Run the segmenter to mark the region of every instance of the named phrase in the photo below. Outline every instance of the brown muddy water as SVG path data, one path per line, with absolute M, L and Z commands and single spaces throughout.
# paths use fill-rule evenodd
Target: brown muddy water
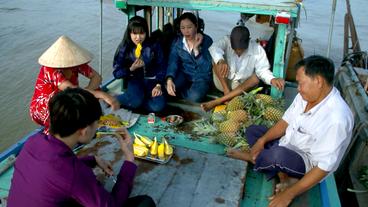
M 0 5 L 0 114 L 0 153 L 37 127 L 30 119 L 28 113 L 29 102 L 33 93 L 33 87 L 39 71 L 38 58 L 59 36 L 65 34 L 93 53 L 95 57 L 90 65 L 98 71 L 99 59 L 99 22 L 100 0 L 80 0 L 76 1 L 68 0 L 59 1 L 43 0 L 1 0 Z M 306 55 L 326 53 L 328 34 L 328 25 L 330 16 L 331 1 L 304 0 L 307 13 L 302 12 L 301 22 L 298 33 L 302 39 Z M 112 67 L 112 60 L 115 50 L 121 39 L 126 26 L 126 15 L 116 9 L 111 0 L 104 0 L 103 9 L 103 77 L 105 81 L 111 79 Z M 239 14 L 203 11 L 199 13 L 206 23 L 205 32 L 211 36 L 215 41 L 229 32 L 238 20 Z M 362 48 L 366 50 L 368 46 L 368 19 L 365 15 L 368 4 L 366 0 L 353 0 L 351 4 Z M 343 38 L 343 15 L 345 11 L 345 3 L 338 0 L 331 56 L 337 64 L 341 61 Z M 81 86 L 85 85 L 86 81 L 81 79 Z

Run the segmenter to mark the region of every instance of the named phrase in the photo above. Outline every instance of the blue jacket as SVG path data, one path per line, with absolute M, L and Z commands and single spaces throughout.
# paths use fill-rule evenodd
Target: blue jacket
M 173 41 L 170 52 L 166 77 L 175 77 L 179 70 L 183 72 L 190 77 L 190 81 L 207 81 L 212 80 L 212 61 L 211 56 L 208 49 L 212 45 L 213 41 L 208 35 L 203 34 L 203 39 L 199 49 L 199 54 L 195 57 L 186 50 L 184 48 L 183 40 L 183 36 L 179 36 L 176 40 Z
M 163 52 L 160 45 L 157 43 L 151 44 L 147 43 L 142 45 L 141 57 L 145 64 L 145 67 L 139 68 L 132 72 L 129 69 L 132 64 L 136 59 L 134 53 L 136 47 L 132 48 L 130 51 L 126 51 L 128 47 L 125 45 L 119 46 L 118 53 L 114 56 L 113 67 L 114 69 L 113 74 L 116 79 L 124 78 L 133 79 L 143 79 L 147 77 L 156 77 L 155 80 L 158 83 L 162 83 L 165 77 L 166 72 L 165 70 L 166 66 L 163 55 Z

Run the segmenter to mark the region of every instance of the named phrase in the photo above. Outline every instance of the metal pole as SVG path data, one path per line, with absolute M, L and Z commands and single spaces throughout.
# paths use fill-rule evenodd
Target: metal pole
M 152 7 L 145 7 L 144 10 L 144 16 L 147 21 L 148 25 L 149 33 L 150 35 L 152 31 Z
M 102 40 L 103 24 L 103 0 L 100 0 L 100 40 L 99 45 L 100 43 L 99 48 L 99 72 L 102 77 Z
M 158 18 L 158 22 L 157 26 L 158 24 L 158 29 L 162 30 L 161 31 L 163 30 L 164 22 L 164 7 L 158 7 L 158 16 L 157 14 Z
M 273 75 L 278 78 L 285 78 L 285 64 L 284 57 L 285 53 L 286 39 L 287 29 L 288 25 L 284 24 L 279 24 L 277 30 L 276 41 L 274 58 L 273 71 Z M 282 92 L 275 88 L 276 87 L 271 87 L 271 96 L 275 98 L 279 98 L 282 96 Z
M 336 0 L 333 0 L 331 16 L 330 21 L 329 31 L 328 44 L 327 52 L 326 56 L 329 57 L 330 57 L 330 53 L 332 44 L 332 36 L 334 23 L 334 19 L 336 10 Z
M 173 26 L 174 20 L 174 8 L 167 8 L 168 10 L 167 17 L 168 15 L 168 22 L 172 24 Z

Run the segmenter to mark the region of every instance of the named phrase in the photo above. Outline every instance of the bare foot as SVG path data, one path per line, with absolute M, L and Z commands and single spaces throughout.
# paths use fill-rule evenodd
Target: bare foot
M 277 184 L 276 183 L 275 190 L 275 194 L 277 194 L 286 190 L 286 189 L 294 184 L 300 180 L 296 178 L 294 178 L 288 177 L 288 178 L 284 180 L 286 181 L 281 182 Z
M 254 163 L 251 156 L 250 152 L 246 152 L 235 149 L 229 149 L 227 152 L 227 156 L 228 156 L 235 159 L 243 160 L 245 161 Z
M 218 105 L 216 101 L 214 100 L 212 101 L 206 102 L 201 104 L 201 108 L 205 111 L 206 111 L 210 110 Z

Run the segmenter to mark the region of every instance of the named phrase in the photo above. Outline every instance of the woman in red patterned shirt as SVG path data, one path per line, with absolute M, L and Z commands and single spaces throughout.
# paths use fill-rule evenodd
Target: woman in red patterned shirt
M 72 88 L 79 87 L 78 76 L 79 73 L 90 79 L 89 84 L 84 88 L 89 91 L 97 98 L 103 99 L 106 102 L 111 106 L 113 110 L 119 109 L 119 103 L 115 98 L 102 91 L 98 90 L 102 80 L 101 76 L 92 68 L 88 64 L 92 59 L 92 54 L 78 45 L 66 36 L 61 36 L 54 44 L 43 53 L 39 59 L 39 63 L 42 65 L 40 72 L 36 81 L 34 93 L 30 106 L 30 115 L 33 121 L 45 127 L 44 133 L 48 134 L 49 118 L 48 103 L 52 96 L 60 91 L 70 87 Z

